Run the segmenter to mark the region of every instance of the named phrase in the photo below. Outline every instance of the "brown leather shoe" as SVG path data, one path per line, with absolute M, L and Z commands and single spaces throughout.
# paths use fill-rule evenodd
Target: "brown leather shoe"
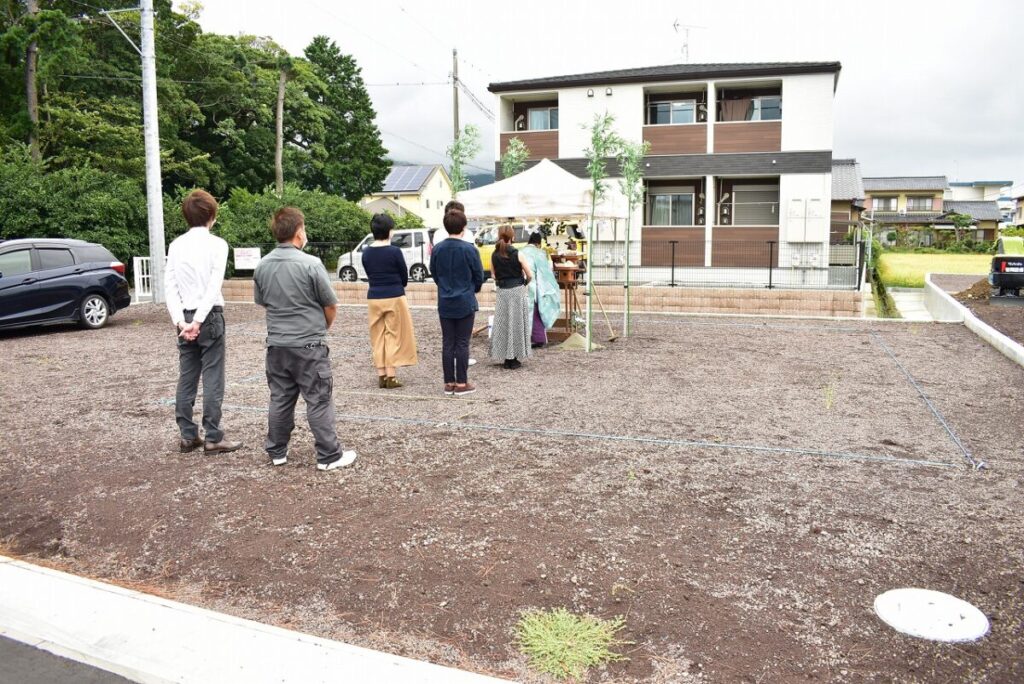
M 198 437 L 191 440 L 187 440 L 183 438 L 179 440 L 179 448 L 181 453 L 189 453 L 203 445 L 203 440 Z
M 455 394 L 456 383 L 445 383 L 444 388 L 444 395 L 451 396 Z
M 456 384 L 454 392 L 455 396 L 463 396 L 474 393 L 476 390 L 475 386 L 467 382 L 463 384 Z
M 388 376 L 385 380 L 384 388 L 391 389 L 400 388 L 404 386 L 396 377 L 392 376 Z
M 243 442 L 234 442 L 226 440 L 223 440 L 217 443 L 207 442 L 204 445 L 204 452 L 207 454 L 225 453 L 235 451 L 239 449 L 243 446 Z

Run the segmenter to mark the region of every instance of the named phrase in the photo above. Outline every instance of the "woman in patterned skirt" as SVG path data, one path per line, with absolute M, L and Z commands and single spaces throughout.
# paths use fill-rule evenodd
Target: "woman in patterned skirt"
M 521 367 L 521 362 L 531 355 L 532 313 L 527 286 L 534 276 L 529 264 L 512 245 L 515 230 L 509 225 L 499 227 L 496 247 L 492 259 L 492 270 L 496 284 L 496 300 L 491 339 L 490 355 L 492 359 L 504 362 L 505 369 L 515 369 Z

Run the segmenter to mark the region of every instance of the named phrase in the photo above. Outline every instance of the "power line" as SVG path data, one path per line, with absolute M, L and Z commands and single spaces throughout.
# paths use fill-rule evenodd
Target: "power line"
M 441 38 L 435 33 L 422 21 L 413 16 L 403 5 L 398 5 L 400 10 L 408 19 L 422 28 L 424 32 L 430 36 L 440 44 L 451 42 L 450 39 Z M 468 60 L 460 53 L 460 65 L 466 65 L 486 76 L 491 77 L 490 73 Z
M 461 79 L 456 82 L 459 87 L 479 110 L 486 115 L 491 122 L 495 122 L 495 115 L 469 88 Z
M 90 74 L 58 74 L 57 78 L 88 80 L 103 80 L 114 81 L 141 82 L 141 77 L 129 76 L 113 76 Z M 225 80 L 195 80 L 177 79 L 162 77 L 157 77 L 157 81 L 185 84 L 225 85 Z
M 427 86 L 450 85 L 450 81 L 438 81 L 434 82 L 413 82 L 373 83 L 364 83 L 365 86 L 370 87 L 402 87 Z
M 328 8 L 321 5 L 313 0 L 305 0 L 311 5 L 333 17 L 364 37 L 386 49 L 387 53 L 397 55 L 425 73 L 435 75 L 433 72 L 429 71 L 414 60 L 406 55 L 394 49 L 393 45 L 386 43 L 363 31 L 358 26 L 336 14 Z
M 409 144 L 441 157 L 443 158 L 447 157 L 447 154 L 428 147 L 392 132 L 380 130 L 382 134 L 391 136 Z M 493 173 L 494 169 L 489 169 L 469 163 L 465 163 L 464 166 L 488 173 Z

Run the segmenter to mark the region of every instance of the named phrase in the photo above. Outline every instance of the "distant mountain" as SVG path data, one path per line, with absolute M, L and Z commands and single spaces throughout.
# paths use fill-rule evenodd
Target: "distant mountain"
M 493 183 L 495 180 L 495 175 L 492 173 L 479 173 L 477 174 L 471 174 L 467 177 L 470 182 L 470 188 L 476 188 Z

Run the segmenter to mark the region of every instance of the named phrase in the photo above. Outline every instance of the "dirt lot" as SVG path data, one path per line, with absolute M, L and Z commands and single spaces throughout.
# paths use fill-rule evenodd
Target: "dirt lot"
M 1024 681 L 1024 564 L 1022 511 L 1024 372 L 959 325 L 647 318 L 636 335 L 589 356 L 545 350 L 516 372 L 488 365 L 482 343 L 475 343 L 477 395 L 456 400 L 440 395 L 439 338 L 433 312 L 415 312 L 422 364 L 404 375 L 404 390 L 377 391 L 361 309 L 342 310 L 331 344 L 341 435 L 361 456 L 354 468 L 328 473 L 315 472 L 309 430 L 298 428 L 288 467 L 272 469 L 261 449 L 267 393 L 262 374 L 262 314 L 255 306 L 229 306 L 227 433 L 251 445 L 237 454 L 212 458 L 178 454 L 171 406 L 177 367 L 171 332 L 161 310 L 134 306 L 99 332 L 68 330 L 4 334 L 0 386 L 4 439 L 0 451 L 0 542 L 18 556 L 229 612 L 350 642 L 514 678 L 532 679 L 513 643 L 511 628 L 524 608 L 563 606 L 604 616 L 625 615 L 630 660 L 593 674 L 592 681 Z M 941 645 L 898 635 L 873 616 L 874 596 L 901 585 L 950 591 L 980 607 L 992 620 L 992 634 L 977 644 Z M 965 456 L 885 349 L 913 376 L 962 442 Z M 969 468 L 967 455 L 990 466 L 981 472 Z
M 1009 337 L 1024 344 L 1024 305 L 1013 305 L 994 303 L 990 300 L 992 288 L 988 283 L 986 277 L 957 292 L 954 296 L 974 313 L 978 318 Z

